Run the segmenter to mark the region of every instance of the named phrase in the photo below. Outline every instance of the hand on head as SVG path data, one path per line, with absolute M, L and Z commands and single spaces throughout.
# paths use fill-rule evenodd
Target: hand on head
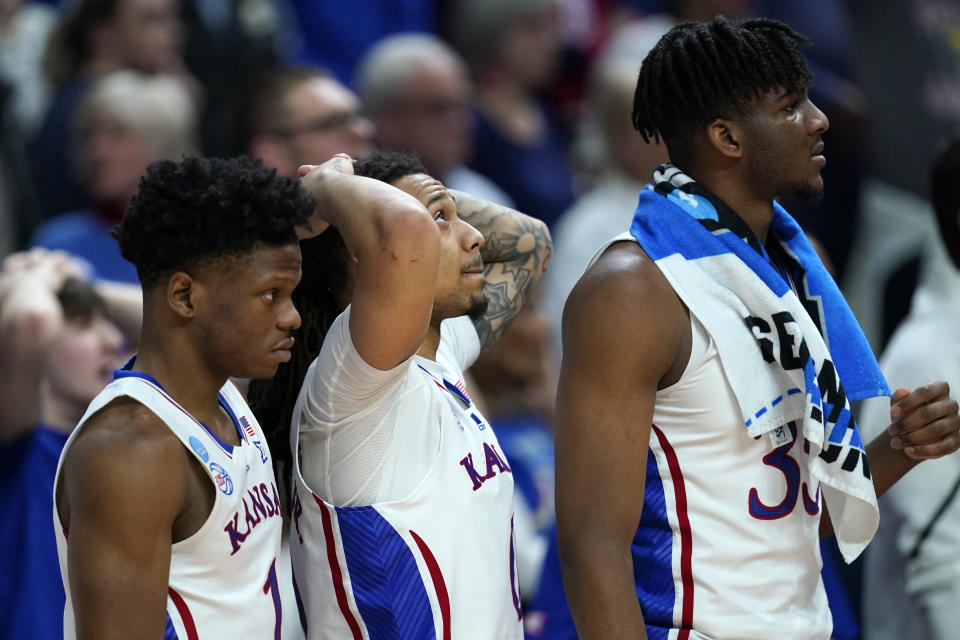
M 338 153 L 324 163 L 317 165 L 301 165 L 298 169 L 298 174 L 301 179 L 301 183 L 308 192 L 314 193 L 318 183 L 322 181 L 324 176 L 332 174 L 338 174 L 353 175 L 353 159 L 345 153 Z M 297 232 L 298 238 L 302 240 L 319 235 L 329 227 L 329 223 L 316 212 L 311 219 L 309 227 L 298 227 Z
M 299 177 L 303 178 L 313 171 L 334 171 L 340 173 L 353 175 L 353 165 L 354 161 L 347 153 L 338 153 L 322 164 L 316 165 L 301 165 L 298 170 Z
M 960 420 L 957 401 L 950 396 L 948 383 L 941 381 L 933 381 L 912 391 L 904 388 L 897 388 L 892 395 L 890 412 L 891 422 L 888 432 L 891 437 L 890 444 L 895 449 L 902 449 L 905 455 L 915 460 L 934 459 L 955 452 L 960 446 Z
M 11 254 L 0 265 L 0 279 L 5 281 L 14 278 L 30 277 L 41 283 L 51 291 L 57 292 L 67 279 L 72 278 L 87 280 L 91 274 L 91 268 L 88 263 L 64 251 L 54 251 L 41 248 L 35 248 L 30 250 Z

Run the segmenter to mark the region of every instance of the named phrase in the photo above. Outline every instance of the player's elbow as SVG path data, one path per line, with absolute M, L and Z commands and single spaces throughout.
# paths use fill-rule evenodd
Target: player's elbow
M 394 261 L 407 262 L 427 259 L 439 254 L 440 235 L 437 223 L 432 220 L 428 212 L 421 206 L 410 205 L 401 207 L 382 219 L 379 232 L 381 248 L 387 252 Z

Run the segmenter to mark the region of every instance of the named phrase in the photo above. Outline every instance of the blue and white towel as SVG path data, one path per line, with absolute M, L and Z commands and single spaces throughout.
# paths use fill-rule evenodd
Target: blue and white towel
M 796 222 L 776 201 L 770 230 L 773 258 L 736 213 L 669 163 L 658 168 L 654 175 L 655 183 L 641 191 L 631 233 L 715 341 L 725 374 L 740 406 L 747 435 L 753 437 L 768 433 L 773 447 L 789 441 L 789 430 L 782 428 L 793 420 L 811 446 L 811 477 L 820 483 L 841 551 L 848 562 L 855 558 L 871 539 L 878 525 L 877 503 L 862 441 L 851 414 L 849 401 L 891 394 L 870 347 L 845 300 Z

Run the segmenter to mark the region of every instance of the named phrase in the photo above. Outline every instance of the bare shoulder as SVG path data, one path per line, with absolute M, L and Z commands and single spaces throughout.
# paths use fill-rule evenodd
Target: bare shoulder
M 612 244 L 587 270 L 572 290 L 565 307 L 565 315 L 581 312 L 591 313 L 602 323 L 606 318 L 624 323 L 623 327 L 642 327 L 660 315 L 677 316 L 684 313 L 683 305 L 661 271 L 636 242 L 624 241 Z
M 563 318 L 563 347 L 565 356 L 594 357 L 607 361 L 615 355 L 643 354 L 642 362 L 656 370 L 658 377 L 668 377 L 683 358 L 684 349 L 689 350 L 689 316 L 685 307 L 658 267 L 635 241 L 613 243 L 587 270 L 572 290 L 565 307 Z
M 78 435 L 70 453 L 90 449 L 92 453 L 104 449 L 110 452 L 151 457 L 157 456 L 163 457 L 172 444 L 179 444 L 179 439 L 154 412 L 141 403 L 131 398 L 122 397 L 115 400 L 88 419 L 82 430 Z
M 161 511 L 170 510 L 174 517 L 182 509 L 190 456 L 178 438 L 159 417 L 142 404 L 130 398 L 119 398 L 89 418 L 65 455 L 61 479 L 57 488 L 57 501 L 63 524 L 68 527 L 70 507 L 82 504 L 104 509 L 107 501 L 119 508 L 129 504 L 149 503 Z

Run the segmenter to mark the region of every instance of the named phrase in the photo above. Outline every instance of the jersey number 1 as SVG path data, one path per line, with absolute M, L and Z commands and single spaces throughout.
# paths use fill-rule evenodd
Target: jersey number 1
M 273 602 L 275 613 L 275 619 L 274 640 L 281 640 L 282 614 L 282 607 L 278 580 L 276 570 L 276 561 L 275 557 L 269 569 L 267 578 L 262 588 L 264 594 L 272 595 Z

